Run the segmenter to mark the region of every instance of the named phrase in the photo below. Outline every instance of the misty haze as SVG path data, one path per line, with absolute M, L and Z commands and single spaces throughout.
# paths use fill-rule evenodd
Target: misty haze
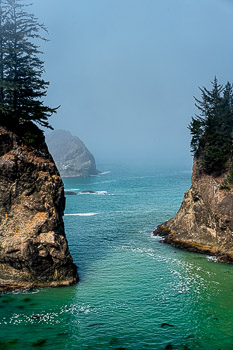
M 198 86 L 208 86 L 216 75 L 223 84 L 232 77 L 231 62 L 233 47 L 229 43 L 230 34 L 233 30 L 232 14 L 233 8 L 231 1 L 208 0 L 202 1 L 174 1 L 130 0 L 124 1 L 92 0 L 84 1 L 70 0 L 69 2 L 50 0 L 36 0 L 33 9 L 42 22 L 48 25 L 50 42 L 43 45 L 46 72 L 46 76 L 51 83 L 48 93 L 48 102 L 53 106 L 61 105 L 58 115 L 53 118 L 52 125 L 59 129 L 66 129 L 82 139 L 94 154 L 97 162 L 114 161 L 127 161 L 161 164 L 165 165 L 169 162 L 190 167 L 192 162 L 189 150 L 190 137 L 187 128 L 191 117 L 195 112 L 193 96 L 199 97 Z

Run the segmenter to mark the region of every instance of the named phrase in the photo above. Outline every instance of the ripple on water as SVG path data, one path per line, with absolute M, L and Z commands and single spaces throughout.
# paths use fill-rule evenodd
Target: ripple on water
M 102 189 L 108 193 L 118 194 L 120 196 L 94 195 L 67 196 L 66 216 L 64 218 L 67 236 L 72 255 L 79 268 L 80 281 L 78 285 L 66 288 L 48 289 L 4 295 L 0 298 L 0 348 L 27 349 L 39 347 L 50 350 L 65 349 L 87 349 L 104 350 L 115 349 L 153 350 L 176 349 L 209 350 L 218 349 L 231 350 L 233 341 L 232 330 L 233 313 L 232 309 L 233 271 L 231 266 L 215 263 L 204 255 L 188 253 L 160 243 L 161 238 L 151 234 L 154 227 L 174 215 L 183 199 L 183 194 L 190 184 L 190 174 L 183 171 L 128 172 L 117 169 L 105 175 L 86 179 L 65 179 L 65 188 L 79 192 L 90 189 L 96 192 Z M 100 214 L 87 216 L 80 217 L 84 214 Z M 17 338 L 17 342 L 9 344 Z

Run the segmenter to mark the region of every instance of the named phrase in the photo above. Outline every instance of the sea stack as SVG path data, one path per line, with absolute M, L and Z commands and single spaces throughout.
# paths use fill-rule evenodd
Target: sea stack
M 195 98 L 195 105 L 200 113 L 192 117 L 188 127 L 192 136 L 190 145 L 194 158 L 191 188 L 185 193 L 184 200 L 176 216 L 163 224 L 157 227 L 154 233 L 160 235 L 164 236 L 164 241 L 178 247 L 193 251 L 215 255 L 219 261 L 226 262 L 233 262 L 233 146 L 232 138 L 233 132 L 233 85 L 227 81 L 225 86 L 219 84 L 216 76 L 213 81 L 211 91 L 204 87 L 200 89 L 201 95 L 200 99 Z
M 192 178 L 192 187 L 184 194 L 184 199 L 176 216 L 168 221 L 159 226 L 155 229 L 154 234 L 164 236 L 164 242 L 177 247 L 196 252 L 200 252 L 216 256 L 219 261 L 233 263 L 233 172 L 229 169 L 224 171 L 219 174 L 206 174 L 200 165 L 200 160 L 196 156 L 194 160 Z M 229 160 L 229 165 L 231 164 L 231 160 Z
M 94 157 L 81 140 L 77 136 L 73 136 L 70 132 L 63 130 L 54 130 L 50 135 L 46 136 L 46 141 L 48 145 L 49 150 L 51 153 L 62 177 L 88 177 L 92 175 L 96 175 L 100 172 L 96 169 L 96 165 Z
M 37 287 L 68 286 L 78 281 L 77 268 L 73 261 L 69 251 L 64 229 L 63 216 L 65 206 L 64 187 L 58 171 L 45 143 L 43 134 L 33 123 L 29 123 L 22 133 L 10 131 L 5 127 L 0 126 L 0 291 L 6 291 Z

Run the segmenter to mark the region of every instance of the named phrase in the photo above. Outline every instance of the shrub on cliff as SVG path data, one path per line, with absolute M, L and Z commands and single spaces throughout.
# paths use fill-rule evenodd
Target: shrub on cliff
M 188 127 L 192 135 L 191 144 L 191 149 L 195 156 L 198 158 L 203 170 L 207 173 L 217 172 L 218 173 L 223 171 L 229 158 L 232 157 L 233 145 L 233 97 L 232 84 L 228 83 L 224 86 L 218 83 L 216 76 L 212 84 L 212 90 L 209 90 L 204 87 L 200 88 L 201 94 L 201 100 L 195 98 L 195 106 L 199 109 L 200 114 L 193 117 Z
M 26 13 L 25 7 L 20 0 L 0 0 L 0 123 L 9 126 L 17 127 L 30 121 L 38 123 L 39 125 L 51 128 L 47 119 L 56 112 L 56 108 L 51 108 L 44 105 L 42 99 L 46 94 L 49 83 L 42 78 L 44 70 L 43 63 L 40 57 L 42 53 L 37 44 L 37 40 L 45 40 L 40 33 L 47 31 L 44 25 L 38 23 L 37 18 L 32 14 Z

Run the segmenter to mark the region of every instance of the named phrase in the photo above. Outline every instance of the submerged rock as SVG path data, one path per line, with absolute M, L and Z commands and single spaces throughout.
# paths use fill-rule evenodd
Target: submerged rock
M 0 291 L 37 287 L 70 285 L 77 281 L 77 269 L 70 254 L 64 230 L 63 216 L 65 205 L 64 189 L 62 180 L 44 141 L 44 137 L 42 133 L 37 127 L 33 126 L 33 132 L 29 131 L 22 136 L 8 130 L 4 127 L 0 127 Z
M 96 326 L 103 325 L 103 323 L 92 323 L 94 324 L 90 324 L 87 326 L 88 328 Z
M 65 195 L 77 195 L 75 192 L 71 191 L 64 191 Z
M 163 323 L 162 322 L 161 327 L 173 327 L 175 326 L 167 323 Z
M 48 339 L 47 338 L 45 339 L 41 339 L 33 343 L 32 344 L 33 347 L 41 347 L 46 343 Z
M 164 242 L 177 247 L 191 251 L 204 253 L 216 256 L 219 261 L 233 263 L 233 185 L 228 185 L 228 181 L 232 176 L 232 171 L 229 170 L 217 175 L 212 174 L 210 175 L 203 172 L 198 164 L 197 158 L 194 160 L 192 179 L 192 187 L 184 194 L 184 200 L 176 216 L 155 229 L 154 234 L 164 236 Z
M 46 141 L 48 145 L 49 150 L 51 153 L 62 177 L 87 177 L 92 175 L 96 175 L 100 172 L 96 168 L 95 160 L 94 157 L 79 138 L 73 135 L 69 132 L 64 130 L 56 130 L 46 137 Z

